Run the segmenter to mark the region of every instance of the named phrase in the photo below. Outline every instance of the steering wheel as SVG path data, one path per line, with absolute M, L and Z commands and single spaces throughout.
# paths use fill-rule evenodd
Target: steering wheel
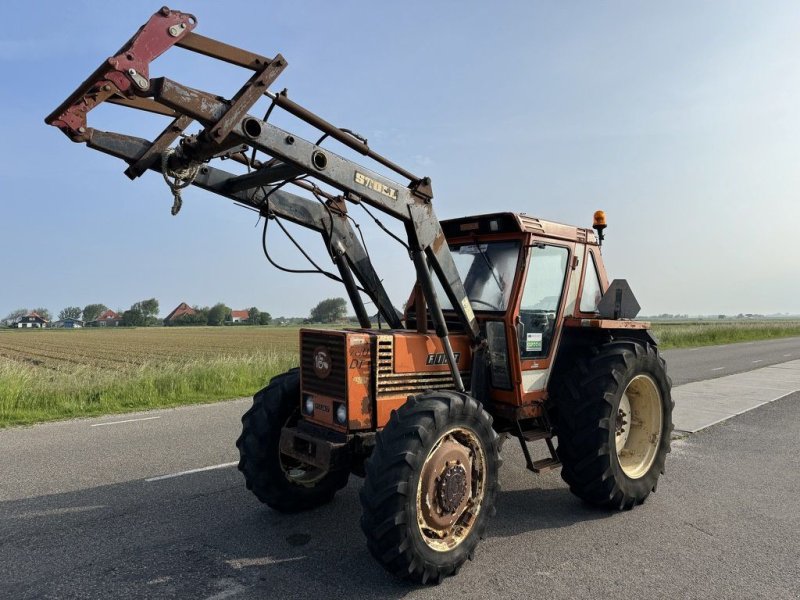
M 492 310 L 500 310 L 499 307 L 495 306 L 495 305 L 480 299 L 475 299 L 469 298 L 470 303 L 479 303 L 489 307 Z

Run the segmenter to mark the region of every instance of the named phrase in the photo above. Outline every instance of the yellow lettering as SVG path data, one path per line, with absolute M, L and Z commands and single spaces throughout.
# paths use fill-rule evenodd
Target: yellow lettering
M 357 171 L 356 171 L 354 175 L 355 182 L 358 184 L 368 188 L 392 199 L 397 199 L 398 190 L 382 183 Z

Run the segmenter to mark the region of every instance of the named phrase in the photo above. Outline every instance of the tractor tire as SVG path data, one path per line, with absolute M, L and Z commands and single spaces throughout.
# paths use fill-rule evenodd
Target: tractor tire
M 299 417 L 300 395 L 300 382 L 299 369 L 293 369 L 273 378 L 267 387 L 255 394 L 252 407 L 242 416 L 242 432 L 236 443 L 240 456 L 238 468 L 244 475 L 247 488 L 252 491 L 259 500 L 277 511 L 289 513 L 311 509 L 331 501 L 336 492 L 347 484 L 350 471 L 342 470 L 329 472 L 306 465 L 280 453 L 279 446 L 282 427 L 295 425 Z
M 409 398 L 406 404 L 393 412 L 387 425 L 377 436 L 375 449 L 366 464 L 366 476 L 360 495 L 362 510 L 361 524 L 371 554 L 388 571 L 402 578 L 421 583 L 439 583 L 443 577 L 455 574 L 467 559 L 472 559 L 476 547 L 485 534 L 488 518 L 494 514 L 500 463 L 499 438 L 492 426 L 492 418 L 475 399 L 465 394 L 448 391 L 430 391 Z
M 558 440 L 557 454 L 562 464 L 562 477 L 575 495 L 592 505 L 625 510 L 642 503 L 656 488 L 659 476 L 664 473 L 666 456 L 670 451 L 673 402 L 671 398 L 671 381 L 666 373 L 666 365 L 654 345 L 633 341 L 613 341 L 594 349 L 569 372 L 559 379 L 554 388 L 555 404 L 555 427 Z

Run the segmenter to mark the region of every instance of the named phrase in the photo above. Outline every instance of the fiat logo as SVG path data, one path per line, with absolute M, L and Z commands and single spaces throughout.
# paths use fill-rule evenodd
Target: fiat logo
M 317 347 L 313 353 L 313 366 L 316 376 L 321 379 L 325 379 L 330 375 L 332 368 L 332 363 L 330 355 L 327 348 L 323 347 Z

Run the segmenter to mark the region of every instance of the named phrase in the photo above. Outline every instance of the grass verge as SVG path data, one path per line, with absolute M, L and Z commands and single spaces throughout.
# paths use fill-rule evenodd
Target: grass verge
M 146 364 L 129 371 L 101 371 L 93 366 L 79 366 L 69 371 L 49 371 L 14 362 L 0 362 L 0 427 L 61 419 L 102 415 L 199 403 L 251 395 L 266 384 L 270 378 L 296 365 L 298 360 L 296 353 L 272 352 L 243 357 L 224 357 L 176 363 Z
M 738 321 L 721 323 L 705 322 L 653 323 L 652 332 L 659 342 L 659 347 L 663 349 L 695 347 L 800 336 L 800 322 L 796 321 L 754 322 Z

